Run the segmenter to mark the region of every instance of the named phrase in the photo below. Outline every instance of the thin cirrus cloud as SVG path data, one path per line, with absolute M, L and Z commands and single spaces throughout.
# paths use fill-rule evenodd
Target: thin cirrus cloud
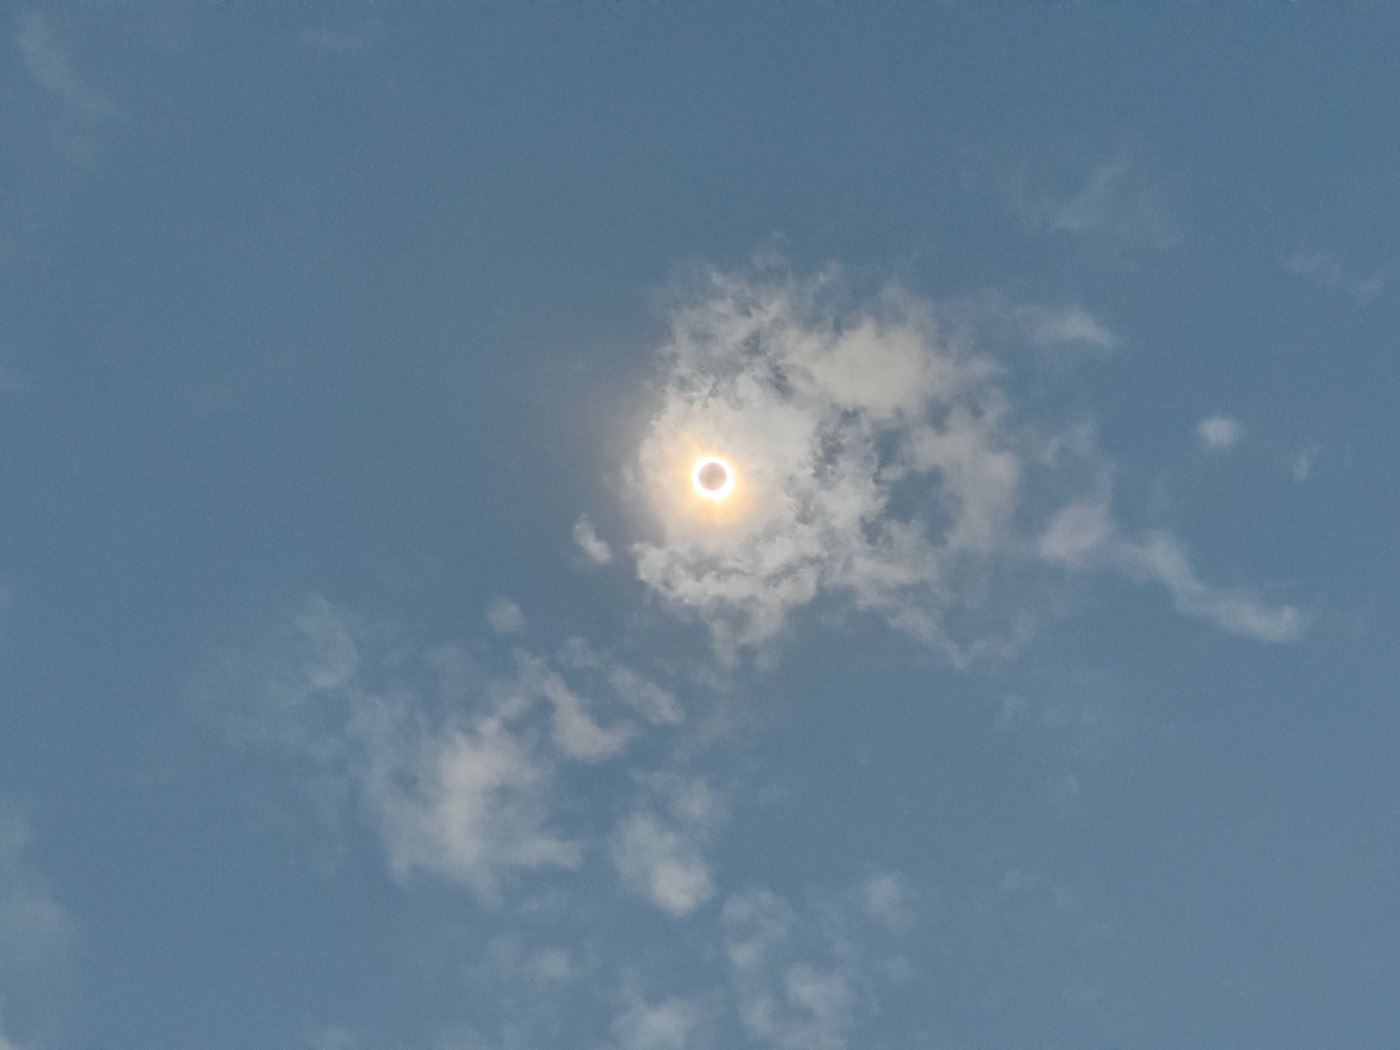
M 658 732 L 682 722 L 684 712 L 676 696 L 642 673 L 575 640 L 551 657 L 516 647 L 507 671 L 488 672 L 471 663 L 460 647 L 444 646 L 425 652 L 403 647 L 324 598 L 312 597 L 296 617 L 279 653 L 254 657 L 230 652 L 211 669 L 210 681 L 239 681 L 235 668 L 264 667 L 246 692 L 252 702 L 232 719 L 234 738 L 263 752 L 288 755 L 319 797 L 352 803 L 358 818 L 378 834 L 390 872 L 401 882 L 421 873 L 462 886 L 488 905 L 499 905 L 507 886 L 522 874 L 578 869 L 589 850 L 609 842 L 608 829 L 563 818 L 559 780 L 574 768 L 604 763 L 620 757 L 644 732 Z M 612 833 L 613 850 L 658 906 L 683 914 L 688 892 L 697 904 L 707 895 L 680 886 L 680 869 L 703 868 L 691 830 L 706 822 L 679 803 L 645 827 L 629 816 Z
M 1365 277 L 1350 271 L 1337 254 L 1324 249 L 1311 248 L 1294 251 L 1285 259 L 1285 267 L 1291 273 L 1329 290 L 1341 292 L 1358 303 L 1365 304 L 1374 299 L 1386 289 L 1392 277 L 1392 267 L 1384 267 Z
M 1111 568 L 1131 579 L 1159 584 L 1169 592 L 1178 611 L 1206 620 L 1226 632 L 1267 642 L 1290 642 L 1299 638 L 1306 623 L 1306 614 L 1291 605 L 1270 603 L 1244 590 L 1209 586 L 1198 578 L 1180 541 L 1166 531 L 1155 531 L 1139 539 L 1122 536 L 1109 511 L 1105 494 L 1067 505 L 1050 520 L 1037 542 L 1042 557 L 1070 569 Z
M 0 991 L 0 1050 L 21 1050 L 27 1030 L 43 1026 L 54 1020 L 50 994 L 58 985 L 69 960 L 76 933 L 76 923 L 68 910 L 58 901 L 31 859 L 31 828 L 20 807 L 0 799 Z
M 598 536 L 591 520 L 585 515 L 581 515 L 574 524 L 572 534 L 575 543 L 593 565 L 603 565 L 612 561 L 613 553 L 610 546 Z
M 1206 584 L 1195 575 L 1178 540 L 1162 531 L 1137 540 L 1123 535 L 1109 513 L 1107 495 L 1085 487 L 1086 474 L 1100 491 L 1111 469 L 1080 423 L 1024 419 L 1010 395 L 1006 369 L 944 321 L 935 305 L 896 287 L 857 301 L 835 267 L 804 278 L 780 261 L 750 276 L 709 271 L 672 312 L 670 336 L 658 352 L 665 368 L 661 404 L 641 445 L 637 480 L 656 516 L 660 536 L 633 544 L 638 577 L 674 612 L 706 624 L 720 658 L 733 664 L 745 651 L 768 655 L 801 609 L 833 600 L 871 613 L 941 649 L 958 665 L 1010 649 L 1033 624 L 1033 583 L 1038 573 L 1100 567 L 1167 587 L 1181 611 L 1262 641 L 1291 641 L 1302 626 L 1298 611 Z M 689 449 L 719 449 L 734 462 L 748 491 L 748 502 L 723 521 L 708 520 L 687 502 L 681 476 Z M 1070 325 L 1078 332 L 1109 332 L 1082 311 Z
M 615 1050 L 662 1050 L 741 1045 L 783 1050 L 804 1050 L 811 1047 L 843 1048 L 854 1045 L 863 1023 L 873 1016 L 892 989 L 917 973 L 902 951 L 915 922 L 911 896 L 901 875 L 879 871 L 836 893 L 815 897 L 800 907 L 765 886 L 752 886 L 729 895 L 719 908 L 718 934 L 724 970 L 715 976 L 724 983 L 691 989 L 659 988 L 647 994 L 641 974 L 625 974 L 622 1002 L 611 1027 Z
M 1221 414 L 1216 414 L 1202 420 L 1196 428 L 1197 437 L 1202 447 L 1209 451 L 1223 451 L 1234 447 L 1244 434 L 1244 427 L 1237 419 Z

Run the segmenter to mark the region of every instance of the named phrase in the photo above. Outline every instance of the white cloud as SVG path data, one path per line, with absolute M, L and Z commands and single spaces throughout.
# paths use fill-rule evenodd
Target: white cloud
M 697 1046 L 697 1034 L 706 1018 L 706 1011 L 699 1001 L 672 996 L 654 1004 L 646 1002 L 637 997 L 627 1009 L 615 1019 L 612 1025 L 612 1034 L 618 1050 L 688 1050 Z
M 1041 555 L 1049 561 L 1077 569 L 1101 566 L 1114 568 L 1133 579 L 1158 583 L 1168 590 L 1178 611 L 1207 620 L 1227 632 L 1268 642 L 1292 642 L 1301 635 L 1307 617 L 1294 606 L 1272 604 L 1239 589 L 1213 587 L 1198 579 L 1179 541 L 1167 532 L 1153 531 L 1138 541 L 1121 535 L 1109 514 L 1106 494 L 1068 504 L 1053 517 L 1037 542 Z
M 1301 483 L 1306 481 L 1311 477 L 1319 454 L 1321 450 L 1318 445 L 1313 444 L 1305 447 L 1297 452 L 1290 463 L 1290 470 L 1295 481 Z
M 1104 494 L 1086 499 L 1079 478 L 1112 473 L 1102 460 L 1083 424 L 1059 426 L 1022 419 L 1002 383 L 1003 368 L 942 325 L 935 307 L 895 288 L 856 304 L 836 269 L 803 280 L 780 266 L 753 278 L 711 272 L 673 312 L 670 336 L 659 352 L 666 369 L 660 407 L 640 448 L 638 481 L 656 515 L 660 536 L 633 545 L 639 578 L 675 612 L 706 624 L 721 660 L 732 661 L 747 649 L 765 657 L 797 611 L 818 601 L 843 600 L 943 649 L 957 664 L 1014 648 L 1038 615 L 1030 598 L 1038 565 L 1075 569 L 1108 564 L 1142 578 L 1149 559 L 1118 535 Z M 1172 589 L 1180 608 L 1246 634 L 1276 637 L 1263 605 L 1249 627 L 1239 600 L 1180 574 L 1145 573 Z M 714 451 L 728 457 L 740 483 L 726 504 L 702 503 L 689 492 L 688 470 L 696 455 Z M 1048 330 L 1103 341 L 1112 338 L 1086 315 L 1071 313 L 1044 320 Z
M 573 952 L 564 947 L 553 945 L 531 950 L 524 948 L 518 939 L 511 935 L 502 935 L 492 939 L 487 945 L 485 954 L 489 967 L 489 975 L 496 980 L 505 982 L 522 981 L 536 990 L 567 984 L 579 976 L 579 968 Z
M 555 781 L 563 764 L 595 761 L 619 753 L 633 733 L 626 723 L 605 729 L 594 720 L 584 699 L 545 658 L 521 652 L 513 675 L 486 675 L 452 647 L 425 654 L 406 649 L 318 596 L 294 619 L 291 666 L 276 667 L 256 688 L 259 695 L 240 728 L 245 741 L 285 750 L 313 761 L 308 780 L 333 785 L 329 797 L 351 799 L 382 841 L 391 873 L 401 881 L 419 871 L 465 886 L 489 904 L 499 900 L 504 883 L 518 873 L 579 866 L 588 837 L 557 829 Z M 540 719 L 548 718 L 549 733 L 541 740 Z M 241 657 L 228 661 L 233 667 L 254 662 Z
M 1130 262 L 1129 254 L 1144 248 L 1161 250 L 1172 247 L 1182 239 L 1183 229 L 1168 201 L 1167 189 L 1145 142 L 1123 142 L 1111 150 L 1069 137 L 1009 148 L 985 147 L 968 151 L 966 180 L 971 186 L 994 186 L 1008 207 L 1033 231 L 1072 237 L 1105 250 L 1122 262 Z
M 1195 430 L 1203 448 L 1212 451 L 1220 451 L 1232 448 L 1244 434 L 1244 427 L 1234 418 L 1221 414 L 1216 414 L 1201 421 Z
M 852 1044 L 859 1021 L 873 1011 L 880 983 L 908 968 L 896 946 L 915 921 L 901 877 L 878 872 L 837 899 L 803 914 L 768 889 L 754 888 L 728 897 L 720 913 L 739 1017 L 748 1036 L 760 1045 L 788 1050 L 816 1047 L 838 1050 Z
M 360 782 L 363 800 L 385 843 L 392 872 L 402 879 L 418 868 L 473 889 L 484 900 L 495 900 L 502 875 L 511 870 L 578 866 L 583 848 L 546 828 L 546 791 L 551 770 L 526 744 L 512 735 L 501 719 L 487 717 L 468 729 L 454 729 L 438 735 L 409 738 L 398 751 L 391 739 L 403 731 L 400 725 L 378 725 L 364 741 L 370 754 Z
M 692 834 L 662 821 L 651 813 L 638 813 L 625 818 L 614 833 L 610 853 L 622 881 L 665 912 L 678 917 L 688 915 L 714 895 L 714 881 L 707 862 Z
M 609 545 L 598 536 L 590 519 L 585 515 L 580 515 L 573 527 L 572 534 L 574 541 L 591 562 L 596 565 L 608 564 L 613 558 L 613 553 Z
M 1197 578 L 1179 542 L 1169 534 L 1157 532 L 1136 543 L 1123 542 L 1119 547 L 1118 559 L 1129 575 L 1138 575 L 1160 582 L 1172 596 L 1177 610 L 1210 621 L 1227 632 L 1268 642 L 1292 642 L 1301 635 L 1306 619 L 1301 611 L 1290 605 L 1272 605 L 1242 591 L 1208 586 Z
M 30 9 L 20 12 L 17 25 L 16 40 L 23 68 L 38 86 L 71 109 L 88 117 L 106 119 L 120 115 L 119 109 L 77 73 L 70 49 L 54 33 L 43 15 L 38 10 Z
M 27 856 L 31 837 L 28 825 L 17 812 L 7 806 L 0 809 L 0 976 L 12 977 L 23 972 L 48 968 L 59 961 L 68 948 L 74 933 L 74 924 L 67 910 L 54 899 L 44 882 L 34 870 Z
M 44 1021 L 44 1013 L 53 1009 L 48 997 L 61 978 L 77 928 L 69 911 L 57 901 L 30 858 L 31 828 L 17 808 L 0 799 L 0 1009 L 14 1003 L 19 1007 L 21 1028 Z M 0 1031 L 0 1050 L 19 1050 L 15 1043 Z M 7 1028 L 15 1015 L 0 1020 Z
M 674 915 L 691 910 L 714 892 L 703 850 L 725 815 L 706 783 L 657 773 L 642 779 L 646 787 L 630 808 L 635 815 L 607 836 L 598 822 L 570 808 L 557 783 L 571 769 L 617 758 L 643 734 L 645 724 L 664 728 L 682 720 L 680 701 L 660 684 L 574 638 L 553 657 L 517 648 L 506 672 L 484 670 L 457 645 L 424 652 L 404 643 L 393 629 L 368 624 L 320 597 L 311 597 L 295 617 L 279 649 L 261 656 L 230 652 L 210 670 L 210 679 L 225 689 L 235 668 L 253 676 L 251 704 L 245 703 L 232 721 L 241 742 L 297 758 L 298 768 L 332 828 L 350 805 L 379 836 L 390 872 L 401 882 L 420 872 L 466 887 L 489 905 L 501 901 L 504 888 L 524 873 L 579 868 L 590 846 L 609 843 L 613 859 L 634 889 Z M 513 625 L 499 603 L 492 611 Z
M 1035 307 L 1022 307 L 1033 340 L 1036 344 L 1047 346 L 1077 344 L 1103 350 L 1112 349 L 1118 345 L 1120 339 L 1102 322 L 1080 307 L 1069 307 L 1057 310 Z
M 896 873 L 878 872 L 868 876 L 860 888 L 865 913 L 869 918 L 895 933 L 906 933 L 912 926 L 915 919 L 911 893 L 904 879 Z
M 518 604 L 507 598 L 499 598 L 487 610 L 487 620 L 492 630 L 498 635 L 519 634 L 525 631 L 525 618 Z
M 304 28 L 299 34 L 298 39 L 302 46 L 314 52 L 339 56 L 353 55 L 365 52 L 374 46 L 383 35 L 383 26 L 378 20 L 367 20 L 351 26 L 316 26 Z
M 903 292 L 888 290 L 862 310 L 834 310 L 838 275 L 754 282 L 712 273 L 699 299 L 675 311 L 670 342 L 660 351 L 669 368 L 662 407 L 641 447 L 641 480 L 661 521 L 664 539 L 635 545 L 639 577 L 679 610 L 688 610 L 709 624 L 722 654 L 763 645 L 779 635 L 792 612 L 824 592 L 842 594 L 930 635 L 938 635 L 941 610 L 953 596 L 940 584 L 951 560 L 979 554 L 999 541 L 1022 469 L 1004 431 L 1005 399 L 991 383 L 995 365 L 942 342 L 931 308 Z M 716 520 L 694 504 L 685 479 L 694 454 L 712 449 L 730 458 L 740 485 Z M 924 522 L 894 514 L 891 503 L 900 484 L 933 490 L 949 524 L 940 542 L 930 536 Z
M 1359 303 L 1369 302 L 1385 290 L 1392 276 L 1392 268 L 1385 267 L 1364 278 L 1349 271 L 1335 253 L 1319 249 L 1296 250 L 1284 262 L 1289 272 L 1297 276 L 1311 280 L 1324 288 L 1341 292 Z
M 566 685 L 558 674 L 546 673 L 539 676 L 539 689 L 554 707 L 552 725 L 554 742 L 564 755 L 582 761 L 595 761 L 611 757 L 621 752 L 634 735 L 634 730 L 629 724 L 623 723 L 608 729 L 602 728 L 587 712 L 583 699 Z

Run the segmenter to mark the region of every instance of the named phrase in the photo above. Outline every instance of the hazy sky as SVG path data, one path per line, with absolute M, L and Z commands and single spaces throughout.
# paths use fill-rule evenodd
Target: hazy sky
M 1400 286 L 1400 16 L 1379 4 L 135 3 L 2 6 L 0 14 L 0 1050 L 1363 1050 L 1400 1044 L 1399 502 Z M 712 453 L 733 465 L 736 491 L 722 505 L 694 497 L 690 467 Z

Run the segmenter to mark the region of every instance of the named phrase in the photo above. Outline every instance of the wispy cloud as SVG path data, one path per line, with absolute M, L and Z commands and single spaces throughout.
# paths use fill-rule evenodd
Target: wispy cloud
M 713 897 L 716 883 L 706 854 L 725 815 L 717 797 L 704 780 L 670 781 L 653 779 L 650 801 L 621 821 L 611 839 L 611 857 L 623 882 L 654 905 L 674 916 L 686 916 Z
M 19 251 L 23 237 L 39 226 L 51 211 L 67 199 L 102 157 L 116 126 L 127 120 L 127 110 L 93 82 L 67 36 L 56 28 L 52 8 L 20 6 L 6 22 L 11 32 L 5 47 L 14 57 L 13 76 L 5 75 L 0 86 L 0 106 L 8 110 L 6 151 L 0 169 L 0 261 Z
M 34 9 L 20 10 L 17 21 L 15 40 L 23 68 L 39 87 L 72 110 L 97 120 L 114 118 L 121 114 L 120 108 L 92 86 L 78 73 L 71 49 L 55 33 L 42 13 Z
M 1050 522 L 1038 541 L 1042 555 L 1048 559 L 1071 568 L 1111 567 L 1134 579 L 1153 582 L 1166 588 L 1179 611 L 1206 620 L 1227 632 L 1268 642 L 1292 642 L 1300 636 L 1306 623 L 1305 613 L 1291 605 L 1270 603 L 1242 589 L 1213 587 L 1199 580 L 1179 540 L 1166 532 L 1155 531 L 1138 540 L 1123 536 L 1109 514 L 1107 493 L 1091 499 L 1067 504 Z
M 1301 483 L 1307 481 L 1311 477 L 1321 450 L 1320 445 L 1310 444 L 1299 450 L 1292 458 L 1289 465 L 1292 475 L 1297 482 Z
M 351 25 L 323 25 L 306 27 L 297 35 L 301 45 L 311 51 L 334 56 L 345 56 L 361 54 L 372 49 L 383 36 L 384 26 L 377 20 L 367 20 Z
M 1196 433 L 1202 447 L 1209 451 L 1223 451 L 1232 448 L 1244 434 L 1244 428 L 1238 420 L 1222 414 L 1216 414 L 1202 420 L 1196 428 Z
M 525 627 L 525 618 L 518 604 L 508 598 L 500 598 L 487 609 L 487 620 L 493 632 L 499 635 L 523 634 Z
M 852 1045 L 859 1021 L 872 1009 L 875 989 L 908 970 L 897 946 L 915 920 L 902 878 L 891 873 L 877 873 L 836 899 L 803 914 L 771 890 L 756 888 L 730 896 L 721 910 L 721 920 L 738 1013 L 747 1036 L 759 1045 L 780 1050 L 803 1050 L 808 1047 L 841 1048 Z
M 1082 308 L 1071 307 L 1055 310 L 1039 307 L 1021 307 L 1022 313 L 1028 323 L 1033 341 L 1042 346 L 1079 345 L 1105 350 L 1112 349 L 1118 345 L 1119 339 L 1103 322 Z
M 1081 426 L 1020 420 L 1001 365 L 948 333 L 935 306 L 895 287 L 856 302 L 834 268 L 804 280 L 780 263 L 751 277 L 710 272 L 672 314 L 671 336 L 659 351 L 666 368 L 661 407 L 642 444 L 637 479 L 659 518 L 664 536 L 633 545 L 638 577 L 676 612 L 706 623 L 722 659 L 733 661 L 745 650 L 766 654 L 798 610 L 818 601 L 844 600 L 942 648 L 958 664 L 1013 645 L 1028 623 L 1027 590 L 991 601 L 986 580 L 999 579 L 1014 590 L 1047 564 L 1070 569 L 1101 563 L 1105 537 L 1112 537 L 1120 570 L 1168 584 L 1183 610 L 1236 630 L 1258 611 L 1248 635 L 1277 637 L 1288 632 L 1268 626 L 1265 606 L 1241 603 L 1138 551 L 1080 488 L 1087 464 L 1103 458 Z M 740 478 L 735 496 L 718 510 L 691 496 L 687 472 L 697 454 L 728 456 Z M 1085 318 L 1069 314 L 1060 324 L 1108 339 Z M 976 628 L 951 626 L 957 612 L 980 616 Z
M 1069 137 L 1010 147 L 984 147 L 967 152 L 966 181 L 979 188 L 989 186 L 1032 232 L 1069 237 L 1098 247 L 1124 263 L 1144 249 L 1159 250 L 1173 247 L 1182 239 L 1183 229 L 1168 201 L 1165 182 L 1150 159 L 1150 151 L 1142 141 L 1123 142 L 1110 149 Z
M 0 1011 L 5 1011 L 0 1020 L 12 1034 L 16 1029 L 7 1027 L 13 1023 L 21 1026 L 48 1023 L 46 994 L 58 980 L 75 938 L 76 925 L 68 910 L 55 899 L 48 885 L 29 858 L 31 837 L 30 825 L 17 805 L 0 800 Z M 8 1046 L 19 1049 L 0 1032 L 0 1050 Z M 8 1012 L 12 1006 L 19 1012 Z
M 1350 271 L 1336 253 L 1324 249 L 1310 248 L 1295 251 L 1286 258 L 1284 265 L 1290 273 L 1309 280 L 1327 289 L 1341 292 L 1359 303 L 1369 303 L 1385 290 L 1394 274 L 1390 266 L 1382 267 L 1366 277 Z
M 613 553 L 609 545 L 598 536 L 590 519 L 585 515 L 580 515 L 573 527 L 572 533 L 574 541 L 591 563 L 601 565 L 609 563 L 613 558 Z
M 310 779 L 330 786 L 321 793 L 354 801 L 363 820 L 379 834 L 391 872 L 402 881 L 422 872 L 468 888 L 488 904 L 501 901 L 503 889 L 518 874 L 579 867 L 588 849 L 605 837 L 604 829 L 588 821 L 565 829 L 557 782 L 569 767 L 601 763 L 622 755 L 647 726 L 666 727 L 684 717 L 677 697 L 650 678 L 575 641 L 553 657 L 516 648 L 510 672 L 487 673 L 452 645 L 421 653 L 404 647 L 322 598 L 312 598 L 296 617 L 286 655 L 262 657 L 269 667 L 246 686 L 255 694 L 235 719 L 235 735 L 243 742 L 312 760 Z M 231 654 L 223 667 L 256 664 L 259 658 Z M 645 837 L 634 833 L 628 841 L 637 848 Z
M 670 996 L 653 1003 L 645 1000 L 633 990 L 625 1008 L 612 1022 L 611 1030 L 616 1050 L 697 1050 L 697 1036 L 710 1019 L 711 1010 L 702 999 Z

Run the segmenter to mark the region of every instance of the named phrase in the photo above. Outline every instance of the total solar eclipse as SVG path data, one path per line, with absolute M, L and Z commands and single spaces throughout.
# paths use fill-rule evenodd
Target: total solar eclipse
M 692 472 L 693 487 L 696 495 L 709 500 L 722 501 L 731 494 L 734 488 L 734 473 L 731 467 L 721 459 L 714 457 L 706 457 L 697 461 Z

